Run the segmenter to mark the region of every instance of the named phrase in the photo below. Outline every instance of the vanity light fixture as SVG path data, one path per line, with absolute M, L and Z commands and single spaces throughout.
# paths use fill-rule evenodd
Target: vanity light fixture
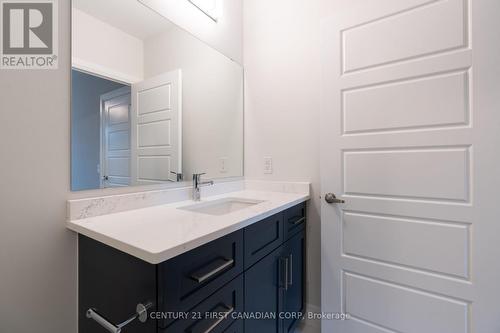
M 217 23 L 219 19 L 222 15 L 222 1 L 224 0 L 187 0 L 216 23 Z

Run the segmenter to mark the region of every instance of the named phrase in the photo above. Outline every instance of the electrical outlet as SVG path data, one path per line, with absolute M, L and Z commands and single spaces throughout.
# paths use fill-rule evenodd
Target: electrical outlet
M 264 157 L 264 173 L 267 174 L 272 174 L 273 172 L 273 164 L 272 157 Z
M 221 157 L 219 161 L 219 172 L 222 173 L 227 173 L 228 171 L 228 158 L 226 157 Z

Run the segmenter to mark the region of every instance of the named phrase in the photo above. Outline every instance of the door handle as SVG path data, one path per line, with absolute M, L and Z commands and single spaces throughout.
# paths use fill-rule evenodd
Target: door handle
M 337 204 L 341 204 L 345 203 L 345 200 L 341 199 L 339 199 L 334 195 L 336 194 L 331 193 L 327 193 L 325 196 L 325 201 L 330 204 L 336 203 Z

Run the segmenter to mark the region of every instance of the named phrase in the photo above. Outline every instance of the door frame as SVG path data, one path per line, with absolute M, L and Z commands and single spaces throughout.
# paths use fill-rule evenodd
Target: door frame
M 99 109 L 100 117 L 100 131 L 99 129 L 100 137 L 100 153 L 99 176 L 100 187 L 101 189 L 105 188 L 103 178 L 104 174 L 104 170 L 106 170 L 105 159 L 105 145 L 106 143 L 104 139 L 105 137 L 106 122 L 105 109 L 105 104 L 108 100 L 128 94 L 131 94 L 131 86 L 125 86 L 100 96 L 100 111 Z M 131 122 L 130 118 L 131 114 L 131 106 L 130 104 L 128 109 L 129 121 L 128 123 L 129 127 L 129 134 L 131 131 Z
M 131 84 L 139 82 L 143 80 L 143 78 L 130 76 L 126 74 L 115 71 L 107 67 L 89 62 L 83 60 L 78 58 L 72 57 L 72 69 L 84 73 L 99 77 L 104 79 L 109 80 L 126 85 L 131 85 Z

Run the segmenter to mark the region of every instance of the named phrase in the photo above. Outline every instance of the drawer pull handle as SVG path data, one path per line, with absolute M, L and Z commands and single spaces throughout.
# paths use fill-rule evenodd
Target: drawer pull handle
M 234 307 L 229 307 L 225 305 L 218 306 L 223 308 L 226 312 L 211 311 L 213 312 L 217 312 L 218 314 L 218 319 L 205 330 L 201 331 L 195 330 L 196 329 L 192 329 L 188 332 L 193 333 L 198 333 L 196 332 L 205 333 L 209 333 L 211 332 L 220 324 L 232 313 L 234 312 Z M 219 307 L 217 307 L 213 310 L 215 310 Z
M 289 276 L 288 280 L 289 284 L 287 285 L 292 286 L 293 284 L 293 256 L 294 255 L 290 254 L 288 259 L 289 263 L 289 268 L 288 272 Z
M 280 260 L 280 280 L 282 284 L 282 288 L 286 291 L 287 291 L 290 283 L 289 280 L 289 259 L 290 258 L 286 257 L 285 258 L 281 257 Z M 284 282 L 283 280 L 284 277 Z
M 224 260 L 224 263 L 218 266 L 206 273 L 195 273 L 191 275 L 191 278 L 199 283 L 202 283 L 207 280 L 216 275 L 227 268 L 233 265 L 235 260 L 231 259 L 229 260 Z
M 299 224 L 305 221 L 305 217 L 302 217 L 293 222 L 288 222 L 293 225 L 294 225 L 294 226 Z
M 103 316 L 99 313 L 98 313 L 96 309 L 91 308 L 86 311 L 86 317 L 95 321 L 104 328 L 108 331 L 112 333 L 121 333 L 122 329 L 126 326 L 132 322 L 137 319 L 142 323 L 146 323 L 148 316 L 148 309 L 152 307 L 152 303 L 143 304 L 139 303 L 136 308 L 136 312 L 133 316 L 121 323 L 117 325 L 114 324 L 109 321 Z

